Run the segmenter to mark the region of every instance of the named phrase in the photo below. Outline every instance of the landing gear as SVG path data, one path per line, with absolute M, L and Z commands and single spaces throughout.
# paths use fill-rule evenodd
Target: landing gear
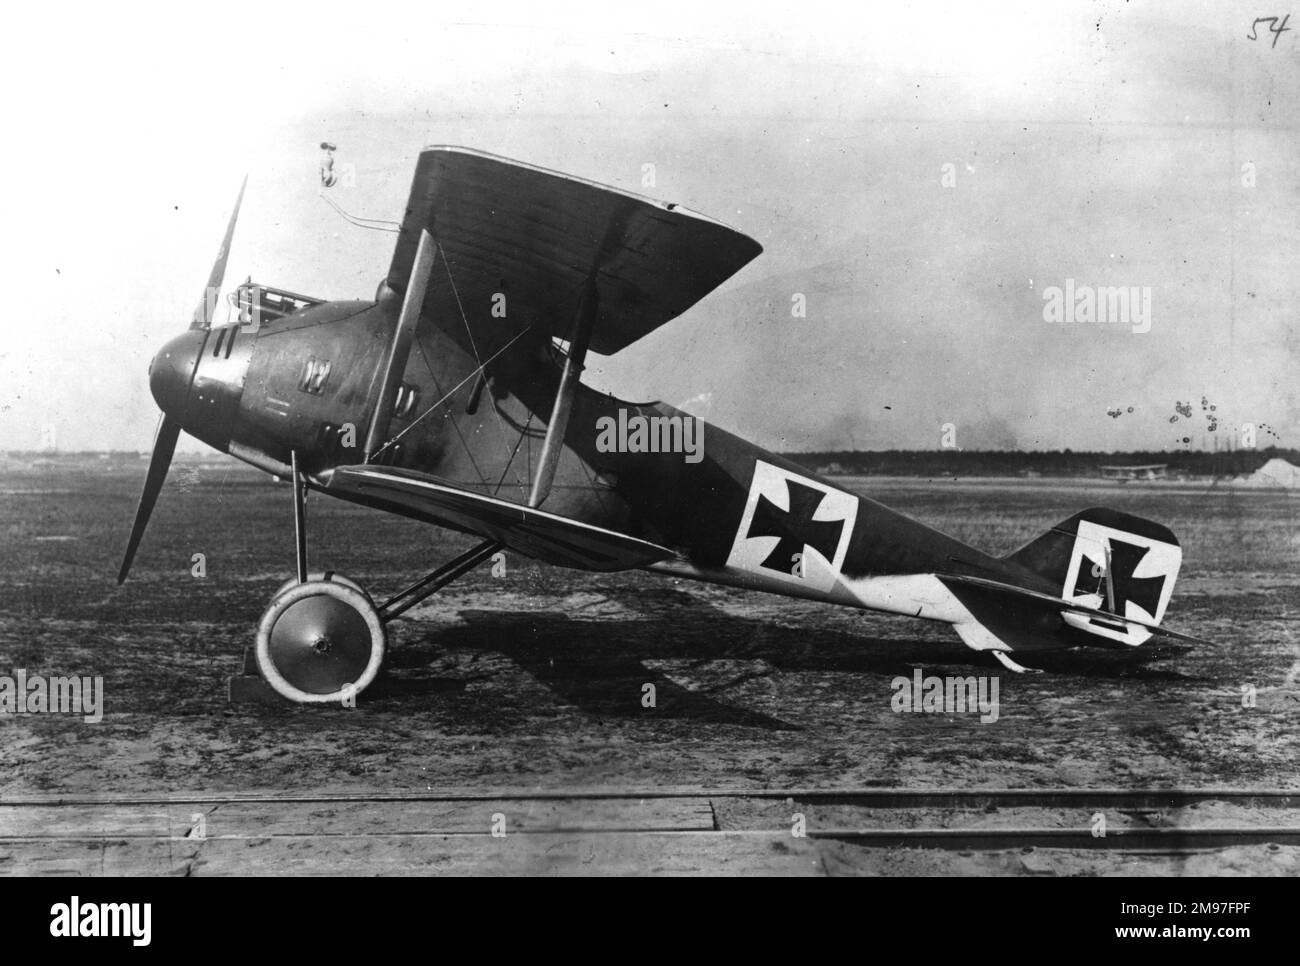
M 386 629 L 372 601 L 362 590 L 336 580 L 311 580 L 295 585 L 276 596 L 262 618 L 257 634 L 256 659 L 260 674 L 277 693 L 293 701 L 303 703 L 347 703 L 373 682 L 381 667 L 387 643 Z
M 388 644 L 386 624 L 497 552 L 504 545 L 489 539 L 431 572 L 379 606 L 359 584 L 335 572 L 311 573 L 307 571 L 304 501 L 306 488 L 294 453 L 293 468 L 297 578 L 285 582 L 275 593 L 259 624 L 254 655 L 258 675 L 276 695 L 297 703 L 348 705 L 375 680 L 382 666 Z

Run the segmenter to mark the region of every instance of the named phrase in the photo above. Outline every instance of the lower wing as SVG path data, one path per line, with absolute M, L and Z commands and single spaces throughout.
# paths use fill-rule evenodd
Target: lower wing
M 528 556 L 557 565 L 593 571 L 614 571 L 638 568 L 676 556 L 672 550 L 650 542 L 569 518 L 447 485 L 419 472 L 371 465 L 341 466 L 320 475 L 319 482 L 325 492 L 351 501 L 388 510 L 497 540 Z

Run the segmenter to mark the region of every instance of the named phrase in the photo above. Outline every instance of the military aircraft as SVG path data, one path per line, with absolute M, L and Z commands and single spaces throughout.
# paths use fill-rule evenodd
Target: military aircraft
M 1142 465 L 1104 465 L 1100 467 L 1103 478 L 1123 483 L 1135 480 L 1150 480 L 1165 479 L 1167 464 L 1144 464 Z
M 986 554 L 673 407 L 624 401 L 581 384 L 587 353 L 615 354 L 684 312 L 761 253 L 755 240 L 693 210 L 463 147 L 437 146 L 421 151 L 390 266 L 372 300 L 326 301 L 247 281 L 231 296 L 241 310 L 237 324 L 211 324 L 244 189 L 240 192 L 205 291 L 188 330 L 168 342 L 151 361 L 149 386 L 163 413 L 118 582 L 130 569 L 182 430 L 222 452 L 293 484 L 298 573 L 270 601 L 256 634 L 256 668 L 275 691 L 296 703 L 347 702 L 373 682 L 383 663 L 392 620 L 505 548 L 557 566 L 604 572 L 635 569 L 948 623 L 968 646 L 1022 672 L 1014 655 L 1086 645 L 1131 649 L 1157 634 L 1195 640 L 1160 627 L 1182 558 L 1178 541 L 1166 526 L 1100 507 L 1079 512 L 1005 557 Z M 308 572 L 304 499 L 308 490 L 482 538 L 478 544 L 381 603 L 346 577 Z

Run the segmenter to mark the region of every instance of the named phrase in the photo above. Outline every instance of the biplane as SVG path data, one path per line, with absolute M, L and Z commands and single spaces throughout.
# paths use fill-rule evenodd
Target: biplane
M 1103 478 L 1116 481 L 1122 483 L 1137 480 L 1151 481 L 1165 478 L 1168 464 L 1144 464 L 1142 465 L 1103 465 L 1099 467 Z
M 326 301 L 248 281 L 232 295 L 241 312 L 235 324 L 212 324 L 244 190 L 242 186 L 193 322 L 154 356 L 149 387 L 163 413 L 118 580 L 125 581 L 182 432 L 274 476 L 292 481 L 297 573 L 269 602 L 256 633 L 256 668 L 277 693 L 297 703 L 345 702 L 372 684 L 384 661 L 391 622 L 424 599 L 503 550 L 585 572 L 640 570 L 951 624 L 964 643 L 1019 672 L 1024 654 L 1083 645 L 1130 649 L 1157 635 L 1193 639 L 1161 627 L 1182 557 L 1178 541 L 1165 526 L 1107 508 L 1083 510 L 1004 557 L 987 554 L 671 406 L 626 401 L 581 383 L 588 354 L 616 354 L 684 312 L 758 256 L 762 247 L 747 235 L 689 209 L 471 149 L 438 145 L 421 151 L 390 265 L 372 300 Z M 347 577 L 308 572 L 304 499 L 309 491 L 475 536 L 480 542 L 381 602 Z

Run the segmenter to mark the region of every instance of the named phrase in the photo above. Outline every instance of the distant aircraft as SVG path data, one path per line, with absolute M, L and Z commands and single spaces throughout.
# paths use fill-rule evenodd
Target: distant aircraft
M 1115 480 L 1122 483 L 1134 480 L 1153 480 L 1165 478 L 1167 464 L 1145 464 L 1141 465 L 1125 466 L 1113 465 L 1100 467 L 1104 478 Z
M 594 572 L 635 569 L 949 623 L 967 645 L 1020 672 L 1011 655 L 1086 645 L 1126 649 L 1157 634 L 1192 639 L 1160 628 L 1181 563 L 1179 542 L 1166 527 L 1108 508 L 1081 511 L 1005 557 L 990 556 L 666 404 L 628 402 L 587 388 L 579 381 L 588 353 L 614 354 L 685 311 L 761 253 L 755 240 L 685 208 L 473 150 L 434 146 L 421 152 L 391 263 L 373 300 L 326 301 L 248 282 L 235 293 L 243 324 L 213 327 L 214 293 L 221 287 L 243 187 L 190 329 L 164 345 L 150 366 L 150 388 L 164 414 L 119 576 L 125 580 L 182 431 L 263 471 L 293 481 L 297 574 L 270 602 L 257 629 L 256 666 L 275 691 L 296 702 L 344 702 L 370 685 L 384 660 L 390 621 L 458 577 L 506 549 L 553 564 Z M 308 490 L 482 538 L 480 543 L 380 603 L 346 577 L 308 574 L 304 496 Z

